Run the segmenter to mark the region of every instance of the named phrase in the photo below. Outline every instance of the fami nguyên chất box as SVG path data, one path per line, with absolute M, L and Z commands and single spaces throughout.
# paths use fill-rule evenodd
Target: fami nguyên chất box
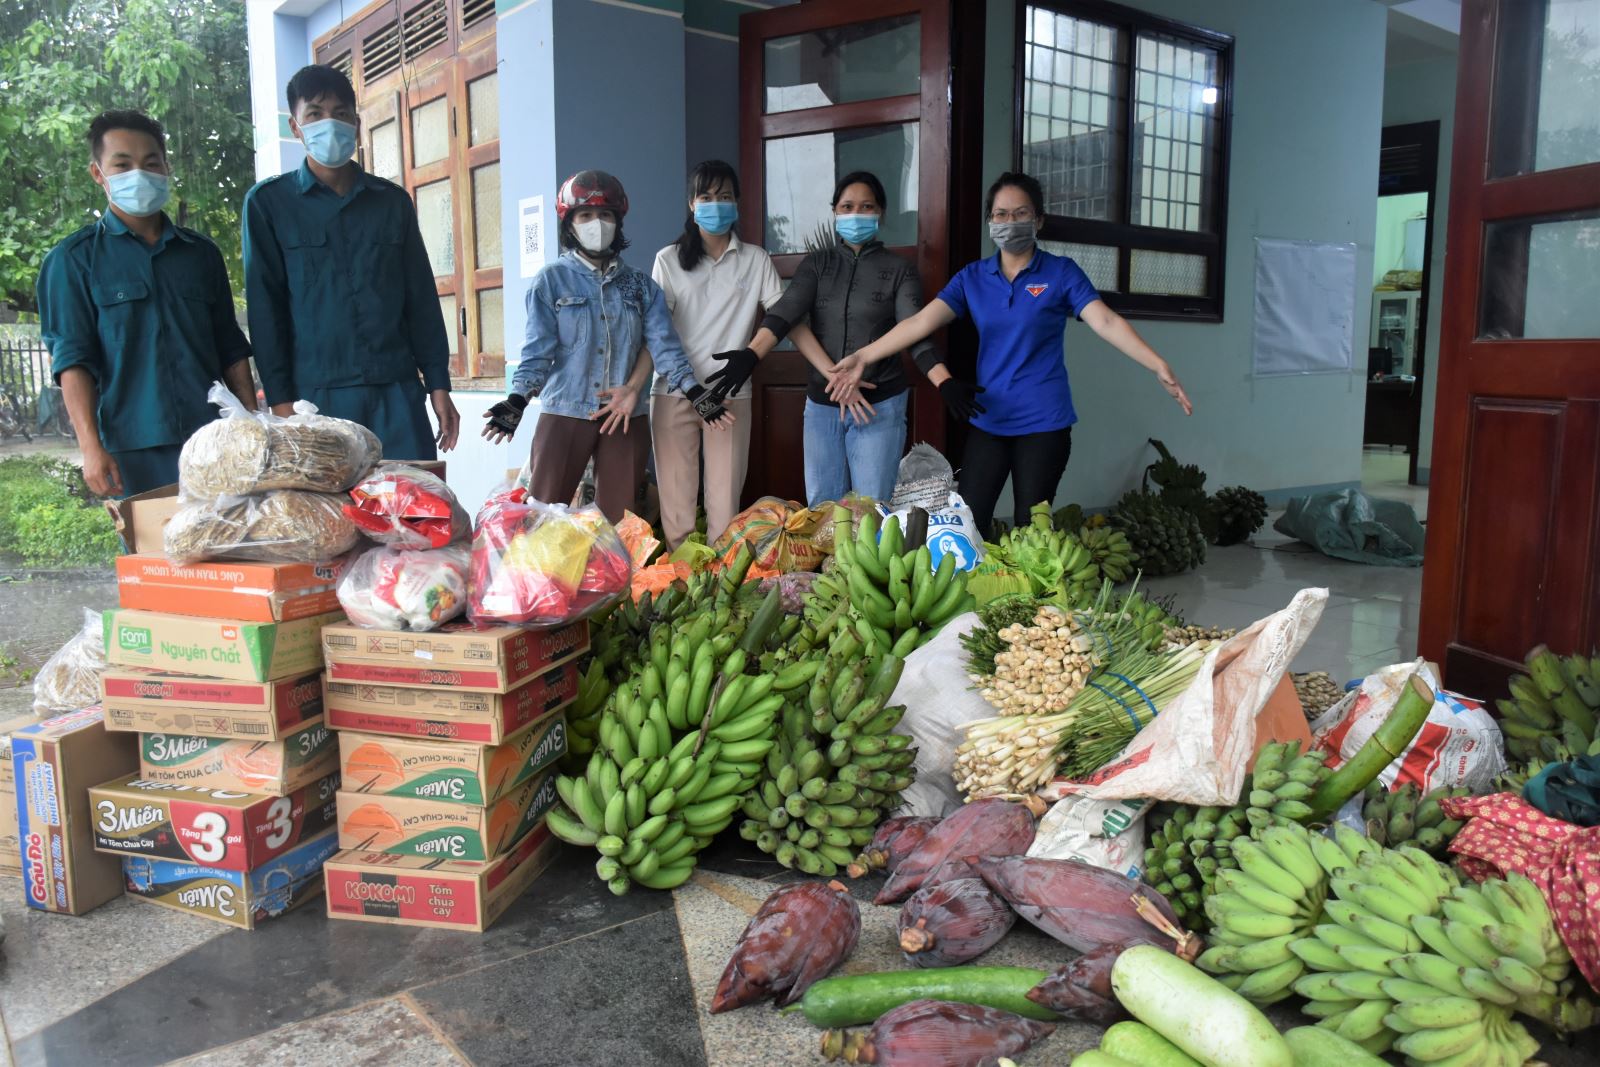
M 336 772 L 285 797 L 147 781 L 135 774 L 90 789 L 95 849 L 119 855 L 141 855 L 189 862 L 234 871 L 251 871 L 335 823 L 338 776 Z
M 122 888 L 121 862 L 95 851 L 88 792 L 90 785 L 137 767 L 137 750 L 132 736 L 105 731 L 101 709 L 89 708 L 35 723 L 12 733 L 11 748 L 17 798 L 18 840 L 26 904 L 36 909 L 74 914 L 84 913 L 120 895 Z
M 378 734 L 498 745 L 521 730 L 566 706 L 577 697 L 579 678 L 576 663 L 569 662 L 540 674 L 505 694 L 467 692 L 447 689 L 420 689 L 334 681 L 325 683 L 326 718 L 331 728 Z
M 451 624 L 432 632 L 374 630 L 345 625 L 327 626 L 322 635 L 328 681 L 496 693 L 507 693 L 529 679 L 580 656 L 590 647 L 587 621 L 580 621 L 540 631 L 506 626 L 478 628 L 466 623 Z
M 324 870 L 329 918 L 482 932 L 498 919 L 528 888 L 559 852 L 559 844 L 546 826 L 538 826 L 505 855 L 484 864 L 378 852 L 341 851 L 326 862 Z
M 279 741 L 252 741 L 167 733 L 140 734 L 140 774 L 145 780 L 275 796 L 286 796 L 338 770 L 338 746 L 332 732 L 320 718 L 301 726 Z
M 320 638 L 323 628 L 344 619 L 341 612 L 281 623 L 214 620 L 171 614 L 118 609 L 105 612 L 105 643 L 109 663 L 122 667 L 140 667 L 205 677 L 261 682 L 300 676 L 315 670 L 321 662 Z
M 110 668 L 102 675 L 107 730 L 174 733 L 183 735 L 265 741 L 280 740 L 323 715 L 323 690 L 320 666 L 304 675 L 272 682 L 260 682 L 202 678 L 130 668 Z
M 278 916 L 323 893 L 322 864 L 337 851 L 337 832 L 331 827 L 253 871 L 241 872 L 141 856 L 129 856 L 122 860 L 126 893 L 135 898 L 245 929 L 253 929 L 261 922 Z
M 566 753 L 567 729 L 563 716 L 556 714 L 523 729 L 500 745 L 489 747 L 453 741 L 365 734 L 352 731 L 339 731 L 341 788 L 344 792 L 435 799 L 478 805 L 491 804 L 547 767 Z
M 540 825 L 558 798 L 553 771 L 546 771 L 488 806 L 463 804 L 451 801 L 340 792 L 337 798 L 341 848 L 358 851 L 380 851 L 456 860 L 488 861 L 513 847 L 527 832 Z

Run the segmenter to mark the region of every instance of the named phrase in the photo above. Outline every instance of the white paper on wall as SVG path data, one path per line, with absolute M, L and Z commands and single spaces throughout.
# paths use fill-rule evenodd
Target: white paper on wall
M 518 223 L 520 258 L 520 278 L 529 280 L 546 264 L 544 221 L 544 198 L 542 195 L 519 200 Z
M 1327 373 L 1348 373 L 1352 370 L 1356 285 L 1356 245 L 1266 238 L 1256 238 L 1256 285 L 1253 351 L 1253 373 L 1258 376 Z

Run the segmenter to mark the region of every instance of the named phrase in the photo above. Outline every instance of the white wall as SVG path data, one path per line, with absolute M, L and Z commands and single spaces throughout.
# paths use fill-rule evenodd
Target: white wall
M 1418 481 L 1425 485 L 1432 452 L 1443 282 L 1445 270 L 1450 190 L 1450 168 L 1456 81 L 1456 61 L 1455 57 L 1391 66 L 1385 71 L 1382 122 L 1386 126 L 1437 120 L 1440 124 L 1438 174 L 1433 215 L 1433 254 L 1429 269 L 1429 308 L 1424 347 L 1425 363 L 1418 463 Z
M 1420 246 L 1408 250 L 1405 245 L 1408 222 L 1417 217 L 1425 215 L 1427 207 L 1427 193 L 1414 193 L 1379 197 L 1372 271 L 1373 286 L 1380 284 L 1388 271 L 1404 269 L 1404 260 L 1407 253 L 1419 260 L 1422 254 Z
M 1256 236 L 1353 243 L 1358 245 L 1355 350 L 1365 349 L 1371 296 L 1359 280 L 1370 277 L 1376 216 L 1376 182 L 1383 101 L 1384 8 L 1367 0 L 1216 0 L 1203 6 L 1176 0 L 1133 0 L 1132 6 L 1235 36 L 1232 146 L 1224 317 L 1222 324 L 1135 322 L 1136 329 L 1173 365 L 1197 407 L 1187 420 L 1148 374 L 1074 322 L 1066 333 L 1067 360 L 1080 422 L 1074 436 L 1074 454 L 1057 499 L 1104 507 L 1137 483 L 1143 468 L 1155 458 L 1145 439 L 1159 437 L 1182 459 L 1209 471 L 1208 487 L 1243 484 L 1263 492 L 1356 484 L 1360 480 L 1365 360 L 1349 375 L 1257 380 L 1250 375 Z M 1012 166 L 1011 109 L 1014 105 L 1013 0 L 989 0 L 985 170 L 990 176 Z

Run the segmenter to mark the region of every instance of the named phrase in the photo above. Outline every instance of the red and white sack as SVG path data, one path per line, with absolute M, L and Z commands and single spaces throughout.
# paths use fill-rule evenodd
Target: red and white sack
M 1503 738 L 1493 718 L 1479 701 L 1440 689 L 1438 680 L 1422 660 L 1383 667 L 1310 724 L 1316 746 L 1330 752 L 1329 766 L 1337 768 L 1356 753 L 1390 714 L 1412 669 L 1419 669 L 1419 677 L 1437 693 L 1424 725 L 1402 755 L 1381 772 L 1378 780 L 1391 791 L 1404 782 L 1414 783 L 1424 794 L 1439 788 L 1467 787 L 1477 794 L 1489 791 L 1493 779 L 1506 770 Z

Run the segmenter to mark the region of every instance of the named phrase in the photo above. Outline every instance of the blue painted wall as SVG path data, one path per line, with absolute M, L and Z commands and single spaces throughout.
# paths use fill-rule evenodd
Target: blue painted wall
M 686 64 L 685 99 L 686 127 L 686 160 L 689 167 L 709 159 L 721 159 L 739 167 L 738 46 L 736 42 L 691 30 L 684 34 L 684 51 Z

